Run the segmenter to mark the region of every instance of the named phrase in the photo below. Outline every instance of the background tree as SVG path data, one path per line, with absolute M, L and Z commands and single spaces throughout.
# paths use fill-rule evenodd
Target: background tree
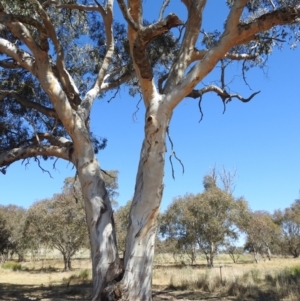
M 97 1 L 37 1 L 15 1 L 1 0 L 0 7 L 1 36 L 0 40 L 1 64 L 1 142 L 0 165 L 4 174 L 9 165 L 20 159 L 34 158 L 39 164 L 40 156 L 62 158 L 73 163 L 78 173 L 84 199 L 90 236 L 93 267 L 93 300 L 99 300 L 102 294 L 116 300 L 121 293 L 123 299 L 134 300 L 151 300 L 152 266 L 156 233 L 156 222 L 163 191 L 163 178 L 165 146 L 165 139 L 174 108 L 186 97 L 202 100 L 203 95 L 209 92 L 215 93 L 225 105 L 235 98 L 244 102 L 250 101 L 258 92 L 246 97 L 230 92 L 225 75 L 228 64 L 234 61 L 242 61 L 243 72 L 254 66 L 262 66 L 274 47 L 280 47 L 287 36 L 296 41 L 300 13 L 299 0 L 272 1 L 258 0 L 245 0 L 225 1 L 228 5 L 224 12 L 225 25 L 207 33 L 202 27 L 203 14 L 208 1 L 202 0 L 197 1 L 185 0 L 180 3 L 187 9 L 186 21 L 181 21 L 176 14 L 166 15 L 165 10 L 170 1 L 164 1 L 157 12 L 158 18 L 153 23 L 145 22 L 143 16 L 143 1 L 128 0 L 126 5 L 123 0 L 117 1 L 128 26 L 128 42 L 124 42 L 125 28 L 116 24 L 113 34 L 113 0 L 108 0 L 102 5 Z M 129 221 L 124 264 L 125 271 L 116 291 L 114 279 L 119 279 L 122 272 L 119 261 L 113 223 L 113 213 L 95 153 L 106 144 L 104 140 L 95 140 L 89 129 L 90 110 L 95 99 L 107 90 L 115 88 L 126 81 L 133 84 L 132 94 L 140 88 L 145 106 L 145 138 L 143 142 Z M 219 80 L 207 86 L 200 83 L 216 66 L 221 72 Z M 180 26 L 181 32 L 178 40 L 167 35 L 171 29 Z M 89 43 L 81 45 L 76 41 L 82 36 Z M 133 63 L 138 83 L 134 77 L 129 60 Z M 165 42 L 159 47 L 150 47 L 158 41 Z
M 124 255 L 126 243 L 126 238 L 127 230 L 129 223 L 129 215 L 131 204 L 132 201 L 130 199 L 125 205 L 118 208 L 115 212 L 114 216 L 116 228 L 117 241 L 118 249 Z
M 163 224 L 161 227 L 162 234 L 177 240 L 179 248 L 190 248 L 190 254 L 196 254 L 198 248 L 206 255 L 208 266 L 213 267 L 213 263 L 214 257 L 220 246 L 225 245 L 226 239 L 238 239 L 238 229 L 237 224 L 247 210 L 247 203 L 242 199 L 235 200 L 233 196 L 227 192 L 218 188 L 214 176 L 210 174 L 205 176 L 203 180 L 205 191 L 201 194 L 194 195 L 188 194 L 181 198 L 175 199 L 162 218 Z M 192 259 L 192 263 L 195 259 L 195 258 Z
M 175 198 L 165 212 L 161 215 L 161 219 L 159 231 L 164 239 L 171 242 L 175 242 L 175 247 L 173 250 L 173 256 L 176 260 L 177 254 L 181 258 L 181 253 L 187 254 L 190 259 L 193 265 L 195 261 L 197 256 L 197 246 L 195 229 L 193 227 L 191 228 L 187 215 L 188 211 L 186 210 L 189 198 L 193 196 L 187 194 L 183 197 L 179 197 Z
M 24 229 L 26 211 L 24 208 L 13 205 L 9 205 L 7 206 L 2 206 L 1 210 L 4 217 L 6 221 L 5 226 L 9 234 L 9 244 L 7 250 L 11 257 L 17 253 L 19 262 L 24 260 L 24 254 L 28 246 L 26 240 L 23 236 L 23 227 Z
M 52 199 L 41 201 L 34 204 L 28 211 L 27 220 L 25 230 L 25 235 L 34 242 L 37 248 L 40 248 L 41 246 L 55 248 L 62 254 L 64 262 L 64 270 L 68 270 L 71 269 L 71 259 L 78 250 L 87 244 L 88 233 L 87 230 L 86 218 L 83 206 L 82 199 L 79 201 L 74 198 L 73 192 L 69 191 L 64 191 L 63 193 L 54 195 Z
M 253 252 L 255 261 L 258 263 L 258 256 L 259 252 L 262 255 L 266 254 L 266 255 L 270 261 L 272 255 L 271 250 L 271 245 L 278 239 L 276 239 L 280 234 L 280 230 L 278 226 L 274 222 L 271 216 L 268 212 L 262 211 L 254 211 L 256 212 L 250 213 L 245 230 L 246 236 L 246 243 L 245 248 Z
M 5 261 L 7 258 L 9 247 L 10 242 L 9 239 L 10 235 L 9 231 L 7 227 L 7 223 L 5 217 L 2 206 L 0 208 L 0 247 L 1 263 Z
M 230 257 L 233 261 L 235 263 L 237 263 L 240 257 L 244 252 L 244 248 L 236 244 L 236 241 L 232 240 L 227 240 L 226 244 L 225 245 L 225 251 Z
M 296 200 L 291 206 L 287 208 L 283 211 L 278 210 L 274 215 L 274 218 L 277 224 L 279 224 L 281 228 L 283 236 L 281 242 L 282 248 L 284 252 L 291 255 L 295 258 L 300 257 L 300 200 Z

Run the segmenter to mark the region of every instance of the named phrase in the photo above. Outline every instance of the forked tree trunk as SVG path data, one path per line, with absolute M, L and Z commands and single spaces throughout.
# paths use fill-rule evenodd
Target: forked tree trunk
M 124 261 L 125 270 L 121 285 L 122 300 L 139 301 L 152 300 L 152 268 L 154 252 L 154 248 L 157 226 L 157 216 L 159 212 L 163 191 L 164 158 L 166 150 L 165 143 L 166 131 L 169 123 L 170 115 L 158 98 L 150 103 L 146 113 L 145 128 L 145 138 L 143 142 L 138 170 L 136 180 L 135 192 L 130 213 L 129 224 L 126 242 L 126 249 Z

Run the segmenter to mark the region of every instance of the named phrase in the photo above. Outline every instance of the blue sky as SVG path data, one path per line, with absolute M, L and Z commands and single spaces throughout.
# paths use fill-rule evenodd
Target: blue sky
M 174 161 L 176 180 L 172 179 L 171 169 L 168 161 L 169 151 L 166 155 L 165 187 L 162 205 L 162 211 L 170 204 L 172 198 L 189 192 L 197 193 L 202 191 L 202 177 L 215 165 L 219 168 L 237 169 L 235 196 L 244 196 L 253 210 L 271 210 L 288 207 L 299 196 L 300 182 L 300 134 L 300 98 L 299 88 L 300 71 L 299 67 L 300 49 L 291 50 L 287 47 L 280 51 L 275 51 L 268 61 L 266 70 L 253 69 L 246 75 L 252 91 L 241 80 L 240 66 L 233 66 L 228 76 L 229 83 L 234 77 L 233 90 L 247 97 L 255 91 L 262 90 L 251 102 L 245 104 L 235 100 L 228 104 L 226 113 L 222 115 L 223 105 L 215 95 L 204 95 L 202 108 L 204 115 L 202 122 L 198 123 L 200 116 L 196 100 L 186 99 L 176 108 L 170 128 L 170 132 L 175 148 L 176 153 L 186 167 L 183 175 L 180 165 Z M 107 148 L 99 153 L 98 158 L 103 169 L 119 169 L 119 204 L 123 205 L 132 197 L 134 190 L 135 178 L 143 136 L 144 110 L 141 105 L 136 115 L 137 119 L 133 118 L 138 100 L 130 97 L 122 87 L 116 98 L 108 104 L 104 98 L 95 102 L 91 119 L 91 129 L 96 135 L 108 138 Z M 60 192 L 65 177 L 74 175 L 75 171 L 68 162 L 58 161 L 54 170 L 52 166 L 54 161 L 43 162 L 43 167 L 51 172 L 52 178 L 38 168 L 37 164 L 32 161 L 27 165 L 18 161 L 9 168 L 6 175 L 0 175 L 1 198 L 0 203 L 4 205 L 11 203 L 28 208 L 34 202 Z M 207 29 L 224 23 L 222 16 L 217 13 L 213 19 L 203 20 Z M 212 14 L 212 7 L 208 7 L 206 11 L 208 15 Z M 203 82 L 209 84 L 210 77 Z M 170 10 L 178 8 L 170 6 Z

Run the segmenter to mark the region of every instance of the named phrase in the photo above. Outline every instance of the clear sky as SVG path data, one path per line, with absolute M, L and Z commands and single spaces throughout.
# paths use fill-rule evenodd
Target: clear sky
M 197 101 L 192 99 L 186 99 L 176 108 L 170 128 L 170 132 L 176 153 L 183 163 L 186 171 L 182 174 L 181 165 L 174 161 L 176 180 L 172 179 L 171 169 L 168 160 L 170 144 L 166 156 L 165 187 L 161 210 L 166 209 L 172 198 L 189 192 L 197 193 L 202 191 L 202 177 L 215 165 L 219 168 L 237 169 L 235 196 L 244 196 L 253 210 L 267 210 L 271 212 L 275 209 L 288 207 L 299 195 L 300 181 L 300 95 L 299 91 L 300 79 L 300 49 L 290 50 L 287 46 L 282 51 L 275 51 L 268 61 L 265 69 L 253 69 L 247 73 L 247 80 L 252 90 L 245 85 L 241 77 L 241 65 L 234 65 L 227 76 L 227 84 L 233 80 L 232 90 L 247 97 L 254 91 L 262 90 L 250 103 L 244 103 L 234 100 L 228 104 L 226 113 L 222 115 L 223 107 L 220 99 L 213 94 L 204 96 L 202 108 L 204 115 L 202 122 L 198 123 L 200 116 Z M 119 204 L 123 205 L 133 196 L 135 179 L 144 129 L 144 111 L 142 103 L 135 119 L 133 116 L 138 100 L 129 96 L 123 87 L 116 98 L 109 103 L 104 98 L 95 102 L 91 119 L 91 129 L 97 135 L 108 139 L 107 148 L 99 153 L 98 158 L 103 169 L 119 169 Z M 29 164 L 18 162 L 12 165 L 5 176 L 0 173 L 0 185 L 1 189 L 0 204 L 5 205 L 11 203 L 28 208 L 34 202 L 60 192 L 64 178 L 76 174 L 70 163 L 59 160 L 53 170 L 53 160 L 42 163 L 43 168 L 48 169 L 53 178 L 40 170 L 32 159 Z M 219 9 L 213 16 L 213 7 L 209 6 L 205 12 L 204 26 L 211 29 L 224 23 Z M 152 21 L 158 14 L 151 18 L 153 10 L 147 10 L 146 18 Z M 179 8 L 184 11 L 183 5 L 170 6 L 170 10 Z M 213 77 L 209 76 L 203 83 L 209 83 Z

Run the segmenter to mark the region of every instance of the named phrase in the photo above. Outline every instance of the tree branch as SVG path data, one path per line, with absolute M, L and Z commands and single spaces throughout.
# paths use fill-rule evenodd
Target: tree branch
M 117 79 L 113 81 L 103 82 L 101 86 L 101 91 L 105 91 L 110 90 L 116 88 L 122 84 L 128 81 L 133 78 L 134 78 L 135 74 L 133 73 L 125 73 L 122 75 Z M 109 80 L 109 75 L 108 78 Z
M 48 133 L 37 133 L 38 136 L 40 141 L 45 140 L 49 141 L 50 142 L 52 146 L 64 147 L 68 148 L 68 147 L 72 146 L 72 142 L 66 138 L 64 137 L 56 137 Z
M 128 25 L 132 27 L 133 29 L 137 31 L 143 28 L 141 22 L 136 22 L 129 13 L 128 10 L 128 9 L 124 1 L 125 0 L 117 0 L 118 3 L 121 11 L 125 20 L 127 21 Z
M 140 72 L 140 76 L 144 79 L 152 80 L 153 76 L 152 66 L 151 66 L 146 50 L 147 45 L 156 37 L 168 32 L 172 28 L 183 24 L 181 20 L 174 14 L 170 14 L 164 19 L 158 22 L 152 24 L 139 31 L 134 42 L 133 49 L 133 54 L 134 60 L 138 67 Z
M 103 17 L 104 15 L 105 17 L 106 13 L 103 7 L 100 5 L 95 6 L 91 5 L 87 5 L 69 4 L 56 4 L 58 5 L 54 5 L 58 8 L 63 8 L 72 10 L 87 11 L 96 11 L 100 12 Z
M 224 58 L 236 61 L 245 60 L 255 60 L 258 56 L 260 54 L 256 53 L 252 54 L 242 53 L 236 53 L 228 52 L 230 53 L 225 54 Z M 191 62 L 192 62 L 203 59 L 204 57 L 208 51 L 209 50 L 200 50 L 194 49 L 193 53 L 191 57 Z
M 232 9 L 231 14 L 235 11 L 237 15 L 229 17 L 225 30 L 218 43 L 208 51 L 201 61 L 196 64 L 179 84 L 170 91 L 167 100 L 170 104 L 171 108 L 173 108 L 180 102 L 182 98 L 191 93 L 196 85 L 212 70 L 220 59 L 224 58 L 231 48 L 238 45 L 247 43 L 252 40 L 256 39 L 256 34 L 260 32 L 268 30 L 277 25 L 293 24 L 293 23 L 298 22 L 300 15 L 300 6 L 283 8 L 263 15 L 248 23 L 242 23 L 236 24 L 236 20 L 239 19 L 241 8 L 238 4 L 244 4 L 247 0 L 239 0 L 241 1 L 236 1 Z
M 20 22 L 25 24 L 30 25 L 36 28 L 39 34 L 41 44 L 40 42 L 40 46 L 42 50 L 48 51 L 49 49 L 49 45 L 47 40 L 48 36 L 46 29 L 43 25 L 33 18 L 32 18 L 29 16 L 19 15 L 9 14 L 12 23 L 13 22 Z
M 187 68 L 191 62 L 191 56 L 195 47 L 196 41 L 197 41 L 202 24 L 202 18 L 203 10 L 205 6 L 207 1 L 203 0 L 204 1 L 183 1 L 188 10 L 188 17 L 187 22 L 185 26 L 185 31 L 183 39 L 178 56 L 174 62 L 171 69 L 170 73 L 164 88 L 164 93 L 168 93 L 173 90 L 174 86 L 182 79 L 185 73 Z
M 164 0 L 164 2 L 160 10 L 159 17 L 158 21 L 159 20 L 160 22 L 163 18 L 163 14 L 167 6 L 169 5 L 170 1 L 171 0 Z
M 39 54 L 40 54 L 41 50 L 39 46 L 36 43 L 28 30 L 22 23 L 14 19 L 13 15 L 5 13 L 2 6 L 2 9 L 0 6 L 0 23 L 4 24 L 12 33 L 12 34 L 25 44 L 36 58 Z
M 5 171 L 8 166 L 13 163 L 19 160 L 30 158 L 38 156 L 54 156 L 68 161 L 72 161 L 69 157 L 69 148 L 65 147 L 51 146 L 45 146 L 39 145 L 37 146 L 30 146 L 15 148 L 11 150 L 5 151 L 0 152 L 0 167 L 2 167 L 1 172 Z
M 234 3 L 231 8 L 230 12 L 226 21 L 225 29 L 224 32 L 220 40 L 222 40 L 222 37 L 226 36 L 227 35 L 239 24 L 240 18 L 244 8 L 249 1 L 250 0 L 235 0 Z
M 63 49 L 58 39 L 56 34 L 55 29 L 49 17 L 45 11 L 40 3 L 36 0 L 31 0 L 33 1 L 37 11 L 43 20 L 44 24 L 51 39 L 54 45 L 57 54 L 57 58 L 56 63 L 59 73 L 60 81 L 67 96 L 71 104 L 76 107 L 81 103 L 81 98 L 80 100 L 79 92 L 71 76 L 65 68 L 64 57 Z
M 113 0 L 108 0 L 106 8 L 106 14 L 102 16 L 104 21 L 107 46 L 106 53 L 104 58 L 96 80 L 94 86 L 89 90 L 84 99 L 82 106 L 85 110 L 84 115 L 85 120 L 89 117 L 91 108 L 94 101 L 100 91 L 105 77 L 108 69 L 111 62 L 114 51 L 113 23 Z
M 299 22 L 300 14 L 300 5 L 294 7 L 289 6 L 289 7 L 278 9 L 268 13 L 264 14 L 250 22 L 246 23 L 242 23 L 238 24 L 235 34 L 234 38 L 237 44 L 243 44 L 256 39 L 256 34 L 263 31 L 266 31 L 278 25 L 284 25 L 291 24 Z
M 58 117 L 55 110 L 50 108 L 45 107 L 40 104 L 29 100 L 19 95 L 16 91 L 10 90 L 11 91 L 4 90 L 0 90 L 0 100 L 6 98 L 4 97 L 10 96 L 14 98 L 23 106 L 27 108 L 31 108 L 34 109 L 47 116 L 50 117 L 58 119 Z
M 223 89 L 215 85 L 210 85 L 198 90 L 194 90 L 189 94 L 186 96 L 188 97 L 196 99 L 197 98 L 202 98 L 202 97 L 205 93 L 212 92 L 216 93 L 222 100 L 222 101 L 224 105 L 224 109 L 223 113 L 225 113 L 226 108 L 226 104 L 232 100 L 234 98 L 236 98 L 245 103 L 250 101 L 253 97 L 260 93 L 260 91 L 255 92 L 253 93 L 247 98 L 242 97 L 240 94 L 234 94 L 228 93 L 223 87 Z
M 11 58 L 16 62 L 11 64 L 10 65 L 12 68 L 12 64 L 16 64 L 16 68 L 21 67 L 27 70 L 34 75 L 35 75 L 34 65 L 35 59 L 27 52 L 18 48 L 15 44 L 12 43 L 7 40 L 0 37 L 0 52 L 5 54 Z

